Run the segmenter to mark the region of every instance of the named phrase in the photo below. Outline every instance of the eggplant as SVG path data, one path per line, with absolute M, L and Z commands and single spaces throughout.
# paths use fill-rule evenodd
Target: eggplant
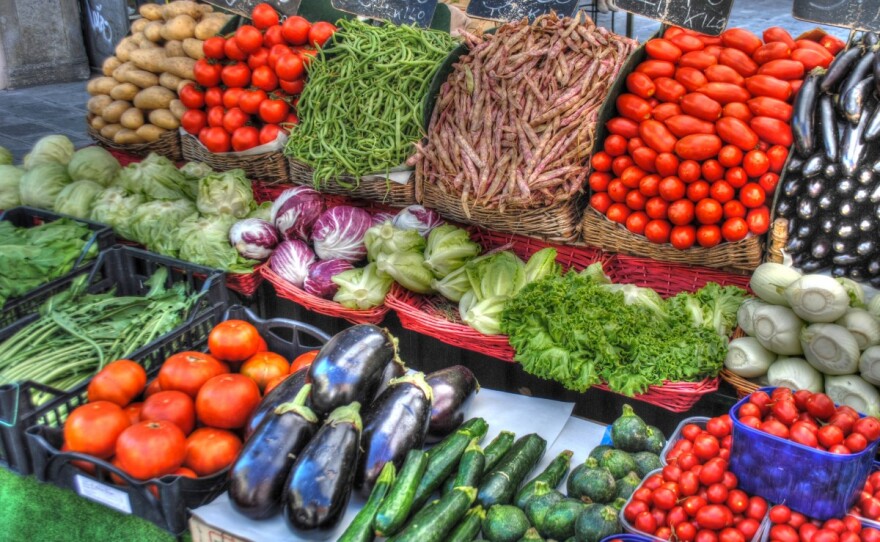
M 869 201 L 872 203 L 880 203 L 880 183 L 869 193 Z M 880 210 L 880 208 L 877 209 Z
M 850 178 L 846 178 L 839 180 L 835 187 L 835 191 L 838 196 L 842 198 L 848 197 L 855 192 L 856 187 L 856 183 Z
M 341 519 L 350 498 L 360 453 L 360 440 L 362 429 L 362 422 L 359 412 L 361 404 L 355 401 L 348 405 L 337 408 L 331 412 L 321 427 L 298 457 L 292 468 L 284 491 L 283 514 L 289 526 L 295 529 L 307 530 L 332 528 Z
M 872 66 L 872 72 L 874 76 L 875 80 L 876 91 L 879 96 L 880 94 L 880 50 L 874 53 L 874 58 Z
M 811 239 L 815 233 L 816 223 L 815 221 L 808 221 L 803 224 L 799 225 L 795 232 L 795 236 L 802 239 Z
M 863 167 L 859 169 L 856 175 L 856 180 L 859 185 L 869 187 L 873 186 L 874 180 L 875 172 L 867 167 Z
M 339 407 L 355 402 L 367 405 L 372 401 L 379 386 L 387 364 L 398 357 L 396 341 L 387 331 L 371 324 L 359 324 L 343 330 L 328 341 L 317 355 L 309 369 L 309 378 L 312 385 L 311 406 L 316 413 L 322 417 Z
M 870 190 L 864 187 L 860 187 L 855 190 L 852 196 L 853 203 L 862 204 L 868 202 L 870 198 L 871 192 Z
M 379 387 L 375 393 L 374 402 L 388 387 L 393 379 L 399 378 L 405 375 L 407 371 L 405 364 L 400 359 L 394 359 L 385 366 Z
M 859 219 L 858 226 L 859 230 L 866 233 L 873 232 L 877 226 L 877 224 L 874 218 L 869 216 L 864 216 Z
M 833 93 L 862 55 L 865 50 L 861 47 L 856 46 L 836 56 L 829 66 L 822 80 L 819 85 L 820 90 L 827 93 Z
M 836 217 L 832 216 L 824 215 L 820 218 L 819 226 L 820 230 L 824 233 L 829 233 L 833 231 L 835 227 L 836 223 Z
M 869 50 L 864 52 L 849 72 L 839 88 L 838 93 L 837 100 L 838 109 L 842 108 L 844 98 L 852 87 L 867 77 L 870 73 L 872 69 L 874 56 L 873 51 Z
M 456 365 L 439 370 L 428 375 L 427 380 L 433 391 L 434 395 L 427 441 L 436 442 L 455 431 L 461 425 L 465 418 L 466 412 L 472 398 L 480 389 L 479 384 L 473 373 L 466 366 Z
M 880 160 L 878 160 L 873 163 L 871 167 L 871 171 L 876 174 L 880 174 Z
M 854 85 L 847 91 L 846 95 L 841 98 L 843 111 L 848 121 L 854 124 L 858 123 L 865 109 L 868 100 L 873 97 L 874 89 L 874 79 L 872 74 Z
M 857 243 L 855 240 L 848 240 L 837 238 L 835 238 L 832 243 L 832 249 L 835 255 L 847 254 L 853 252 Z
M 843 219 L 838 222 L 836 233 L 837 237 L 841 239 L 851 239 L 857 236 L 859 230 L 855 221 L 847 219 Z
M 776 206 L 776 213 L 779 217 L 784 218 L 789 218 L 793 215 L 794 207 L 793 203 L 788 199 L 780 199 Z
M 856 247 L 856 254 L 862 257 L 872 256 L 876 252 L 877 246 L 875 239 L 871 238 L 860 241 Z
M 797 205 L 797 216 L 804 220 L 809 220 L 813 218 L 817 213 L 818 207 L 814 201 L 810 199 L 801 199 Z
M 827 179 L 832 180 L 838 178 L 840 175 L 840 170 L 839 165 L 835 162 L 828 162 L 826 158 L 826 164 L 821 174 Z
M 354 485 L 365 497 L 369 496 L 380 474 L 386 463 L 392 462 L 397 470 L 402 469 L 405 458 L 411 449 L 422 449 L 430 420 L 432 397 L 432 390 L 421 372 L 394 379 L 386 390 L 376 398 L 367 410 L 363 418 L 362 448 L 363 452 L 357 470 Z
M 820 174 L 825 167 L 824 155 L 821 153 L 817 153 L 806 160 L 801 171 L 803 176 L 806 178 L 813 178 Z
M 868 123 L 869 115 L 862 115 L 857 125 L 847 123 L 844 129 L 841 145 L 841 157 L 840 162 L 843 174 L 849 177 L 855 174 L 864 157 L 867 150 L 867 146 L 862 138 Z
M 816 199 L 820 197 L 824 193 L 826 185 L 830 183 L 823 177 L 815 177 L 810 179 L 806 186 L 806 195 L 811 198 Z
M 864 257 L 860 256 L 856 254 L 845 253 L 836 255 L 832 258 L 832 264 L 839 266 L 852 266 L 857 265 L 863 261 Z M 850 275 L 853 269 L 849 269 L 846 274 Z
M 787 197 L 794 198 L 799 195 L 802 190 L 805 183 L 803 178 L 799 176 L 792 176 L 791 178 L 787 178 L 785 182 L 782 187 L 783 194 Z
M 834 195 L 830 193 L 825 193 L 817 200 L 817 204 L 820 209 L 826 211 L 834 208 L 836 201 Z
M 793 255 L 803 253 L 808 250 L 808 245 L 806 241 L 802 239 L 795 237 L 790 237 L 786 245 L 786 251 Z
M 873 141 L 880 138 L 880 107 L 876 107 L 868 122 L 863 136 L 865 141 L 868 142 Z
M 831 163 L 836 163 L 839 156 L 839 138 L 840 138 L 836 114 L 831 96 L 827 95 L 823 95 L 819 100 L 819 125 L 823 147 L 823 152 L 827 161 Z M 827 175 L 832 178 L 833 176 Z
M 244 440 L 247 442 L 258 427 L 271 411 L 280 405 L 294 400 L 307 382 L 308 368 L 304 367 L 293 374 L 286 378 L 264 397 L 251 415 L 245 427 Z
M 875 258 L 869 261 L 866 266 L 866 271 L 869 276 L 874 277 L 880 275 L 880 260 Z
M 814 240 L 810 251 L 810 255 L 817 260 L 822 260 L 832 255 L 832 241 L 827 237 L 821 236 Z
M 800 154 L 805 156 L 813 153 L 816 146 L 815 131 L 815 114 L 817 101 L 819 97 L 819 83 L 822 77 L 818 72 L 810 72 L 804 79 L 802 85 L 795 98 L 791 123 L 791 128 L 796 148 Z
M 875 288 L 880 289 L 880 277 L 872 277 L 870 280 L 870 285 Z
M 318 422 L 316 415 L 305 405 L 310 389 L 310 384 L 304 384 L 292 402 L 281 404 L 266 413 L 261 424 L 246 442 L 230 471 L 229 497 L 234 509 L 251 519 L 263 519 L 279 513 L 284 493 L 285 483 L 297 456 L 303 449 L 316 430 Z
M 862 38 L 863 44 L 868 47 L 872 47 L 878 44 L 878 35 L 873 32 L 865 32 Z
M 788 163 L 788 171 L 799 171 L 803 165 L 803 158 L 797 155 L 797 153 L 791 153 Z
M 851 217 L 856 216 L 857 212 L 857 207 L 852 201 L 846 200 L 841 202 L 838 208 L 838 212 L 840 216 L 845 217 Z

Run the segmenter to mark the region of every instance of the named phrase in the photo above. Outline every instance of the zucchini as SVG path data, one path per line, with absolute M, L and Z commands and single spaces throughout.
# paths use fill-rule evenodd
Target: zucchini
M 575 523 L 575 532 L 578 542 L 598 542 L 604 538 L 613 534 L 621 532 L 621 528 L 618 516 L 617 510 L 613 507 L 606 505 L 594 504 L 589 506 L 577 519 Z
M 458 471 L 453 482 L 453 487 L 463 486 L 468 487 L 477 487 L 482 476 L 485 460 L 484 451 L 479 445 L 479 440 L 475 438 L 471 440 L 468 446 L 465 450 L 459 463 Z
M 644 451 L 632 454 L 632 457 L 637 467 L 635 471 L 640 478 L 644 478 L 648 473 L 658 469 L 662 469 L 663 465 L 660 459 L 659 455 Z
M 543 481 L 538 481 L 535 486 L 532 498 L 528 501 L 523 509 L 532 525 L 536 527 L 540 530 L 543 524 L 543 520 L 550 508 L 555 504 L 565 498 L 563 494 L 556 490 L 549 487 L 547 483 Z
M 627 452 L 618 449 L 614 449 L 605 452 L 598 461 L 599 466 L 605 468 L 610 472 L 614 479 L 622 478 L 632 471 L 637 471 L 638 467 L 635 461 Z
M 404 524 L 411 510 L 416 488 L 423 476 L 428 463 L 427 454 L 418 449 L 414 449 L 409 451 L 399 474 L 390 489 L 387 496 L 378 508 L 374 522 L 375 534 L 383 537 L 395 534 Z
M 483 537 L 492 542 L 518 542 L 519 540 L 531 526 L 525 514 L 520 508 L 510 505 L 494 505 L 489 510 L 485 518 L 482 523 L 482 529 Z
M 446 542 L 472 542 L 480 532 L 483 519 L 486 517 L 486 513 L 482 506 L 478 505 L 468 510 L 464 518 L 453 531 Z
M 476 497 L 476 489 L 472 487 L 456 487 L 448 494 L 433 502 L 417 513 L 401 532 L 388 540 L 388 542 L 441 542 L 447 540 L 447 535 L 465 515 Z
M 608 445 L 600 445 L 593 449 L 589 454 L 588 458 L 595 458 L 598 462 L 604 453 L 609 450 L 613 450 L 613 447 Z
M 567 481 L 567 490 L 568 496 L 577 499 L 582 499 L 586 502 L 605 503 L 613 501 L 617 494 L 617 490 L 615 478 L 607 468 L 600 467 L 595 459 L 588 458 L 586 462 L 574 470 Z
M 496 466 L 497 464 L 510 449 L 515 439 L 515 433 L 506 430 L 501 432 L 484 448 L 485 460 L 484 468 L 487 472 Z
M 417 487 L 413 503 L 413 509 L 419 509 L 426 503 L 434 491 L 439 488 L 442 484 L 454 471 L 464 451 L 472 439 L 482 439 L 488 430 L 488 424 L 482 418 L 475 418 L 462 424 L 461 428 L 427 452 L 428 462 L 426 470 Z
M 455 487 L 455 480 L 457 476 L 457 472 L 447 478 L 442 485 L 440 492 L 441 492 L 441 495 L 445 495 Z
M 641 479 L 638 474 L 634 472 L 630 472 L 624 477 L 616 481 L 616 485 L 617 489 L 616 494 L 616 498 L 625 500 L 629 499 L 641 483 Z
M 667 442 L 662 430 L 654 426 L 648 426 L 647 433 L 646 446 L 645 451 L 654 453 L 658 455 L 661 453 Z
M 544 539 L 540 535 L 536 529 L 532 527 L 524 534 L 522 538 L 520 538 L 518 542 L 544 542 Z
M 646 450 L 648 435 L 648 426 L 640 417 L 636 415 L 632 408 L 629 404 L 624 404 L 622 415 L 612 423 L 611 430 L 611 437 L 614 448 L 629 452 L 636 452 Z
M 578 518 L 587 506 L 584 502 L 571 498 L 566 498 L 553 505 L 547 512 L 539 529 L 542 536 L 558 540 L 564 540 L 575 535 L 576 529 L 576 523 Z
M 515 501 L 516 506 L 523 508 L 533 494 L 537 482 L 542 481 L 546 483 L 551 488 L 556 488 L 568 473 L 571 459 L 573 452 L 569 450 L 565 450 L 555 457 L 548 466 L 537 476 L 524 485 L 519 491 L 516 496 Z
M 533 433 L 520 438 L 505 455 L 495 468 L 484 477 L 479 488 L 477 500 L 482 506 L 487 507 L 497 504 L 506 504 L 512 501 L 519 486 L 529 473 L 540 460 L 546 449 L 547 440 Z
M 389 461 L 384 466 L 365 505 L 352 521 L 337 542 L 372 542 L 374 539 L 373 524 L 376 513 L 385 496 L 388 492 L 395 479 L 396 471 L 393 462 Z

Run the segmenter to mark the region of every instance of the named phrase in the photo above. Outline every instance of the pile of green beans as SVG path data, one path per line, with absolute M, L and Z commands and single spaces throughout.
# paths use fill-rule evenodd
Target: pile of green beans
M 360 177 L 367 174 L 387 171 L 403 164 L 413 151 L 412 144 L 421 138 L 423 131 L 423 99 L 439 66 L 458 42 L 447 33 L 410 26 L 381 25 L 377 26 L 355 20 L 343 20 L 338 23 L 339 29 L 308 68 L 308 82 L 298 102 L 299 122 L 288 140 L 285 154 L 314 168 L 315 187 L 332 179 L 339 182 L 343 176 Z

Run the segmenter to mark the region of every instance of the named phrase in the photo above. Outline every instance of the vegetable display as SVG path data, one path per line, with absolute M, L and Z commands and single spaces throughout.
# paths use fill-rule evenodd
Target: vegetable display
M 353 19 L 339 21 L 339 30 L 325 45 L 308 67 L 309 83 L 301 95 L 298 112 L 300 123 L 293 129 L 284 153 L 312 167 L 316 187 L 345 175 L 360 177 L 373 173 L 384 173 L 403 164 L 412 152 L 412 144 L 420 138 L 423 127 L 423 100 L 435 72 L 457 42 L 447 33 L 422 29 L 416 26 L 374 25 Z
M 626 58 L 635 47 L 635 42 L 595 26 L 589 18 L 585 22 L 552 14 L 539 17 L 530 24 L 524 20 L 505 24 L 494 34 L 466 37 L 470 53 L 461 57 L 441 89 L 432 114 L 427 141 L 411 160 L 421 178 L 449 194 L 459 197 L 466 214 L 473 203 L 493 208 L 541 206 L 569 200 L 583 190 L 589 167 L 587 160 L 591 152 L 595 119 L 606 93 Z
M 778 215 L 789 220 L 786 250 L 792 257 L 794 266 L 808 273 L 830 268 L 834 277 L 846 277 L 880 286 L 880 260 L 877 249 L 876 232 L 880 209 L 880 155 L 877 141 L 880 136 L 880 117 L 876 104 L 879 97 L 875 79 L 880 61 L 880 53 L 868 34 L 853 42 L 850 49 L 836 58 L 826 72 L 814 71 L 807 78 L 795 102 L 792 123 L 798 128 L 795 132 L 795 153 L 788 166 L 776 210 Z
M 516 351 L 516 360 L 531 374 L 559 382 L 568 388 L 581 392 L 604 381 L 612 390 L 630 396 L 645 392 L 650 385 L 660 385 L 666 381 L 693 381 L 719 374 L 727 349 L 727 338 L 735 326 L 737 311 L 746 293 L 739 288 L 711 283 L 693 294 L 681 293 L 664 301 L 654 290 L 626 284 L 611 284 L 598 262 L 580 273 L 572 271 L 563 276 L 550 276 L 527 286 L 506 304 L 501 316 L 501 326 Z
M 864 525 L 856 518 L 849 516 L 842 518 L 831 518 L 823 522 L 806 516 L 790 509 L 787 505 L 782 504 L 771 507 L 768 516 L 770 521 L 768 540 L 772 542 L 805 542 L 809 540 L 827 541 L 835 539 L 843 539 L 855 542 L 876 542 L 880 537 L 880 530 L 871 526 Z
M 606 123 L 609 134 L 604 143 L 604 150 L 592 157 L 594 172 L 590 177 L 592 207 L 636 234 L 658 244 L 668 243 L 681 251 L 694 246 L 709 247 L 767 233 L 770 225 L 769 208 L 792 141 L 792 100 L 802 85 L 809 86 L 805 73 L 816 67 L 828 67 L 834 55 L 824 47 L 806 39 L 796 41 L 780 27 L 767 28 L 763 39 L 742 28 L 727 29 L 719 38 L 703 35 L 674 26 L 644 44 L 647 57 L 626 79 L 626 91 L 616 98 L 617 116 Z

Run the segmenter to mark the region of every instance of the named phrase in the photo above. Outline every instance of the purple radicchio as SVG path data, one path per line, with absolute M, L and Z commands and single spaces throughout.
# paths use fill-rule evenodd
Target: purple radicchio
M 338 259 L 354 262 L 361 260 L 366 256 L 366 248 L 364 242 L 365 233 L 372 225 L 372 217 L 368 212 L 360 208 L 345 206 L 337 206 L 325 211 L 314 224 L 312 232 L 312 241 L 317 255 L 321 260 Z
M 412 229 L 417 230 L 422 237 L 426 237 L 432 229 L 445 223 L 437 212 L 419 205 L 410 205 L 399 212 L 394 218 L 392 222 L 393 226 L 399 229 L 408 230 Z
M 267 221 L 254 218 L 237 221 L 229 230 L 229 242 L 244 258 L 260 260 L 264 260 L 270 256 L 278 242 L 278 236 L 275 227 Z
M 315 222 L 324 210 L 323 198 L 320 193 L 310 187 L 298 186 L 284 191 L 273 203 L 271 211 L 271 220 L 283 238 L 308 240 Z
M 307 244 L 303 241 L 297 239 L 284 241 L 278 245 L 270 257 L 269 264 L 271 269 L 285 280 L 298 288 L 302 288 L 310 267 L 315 261 L 315 254 Z
M 338 259 L 318 261 L 310 267 L 307 278 L 305 279 L 303 288 L 307 293 L 331 300 L 340 287 L 332 281 L 332 278 L 342 272 L 353 269 L 353 265 L 349 261 Z

